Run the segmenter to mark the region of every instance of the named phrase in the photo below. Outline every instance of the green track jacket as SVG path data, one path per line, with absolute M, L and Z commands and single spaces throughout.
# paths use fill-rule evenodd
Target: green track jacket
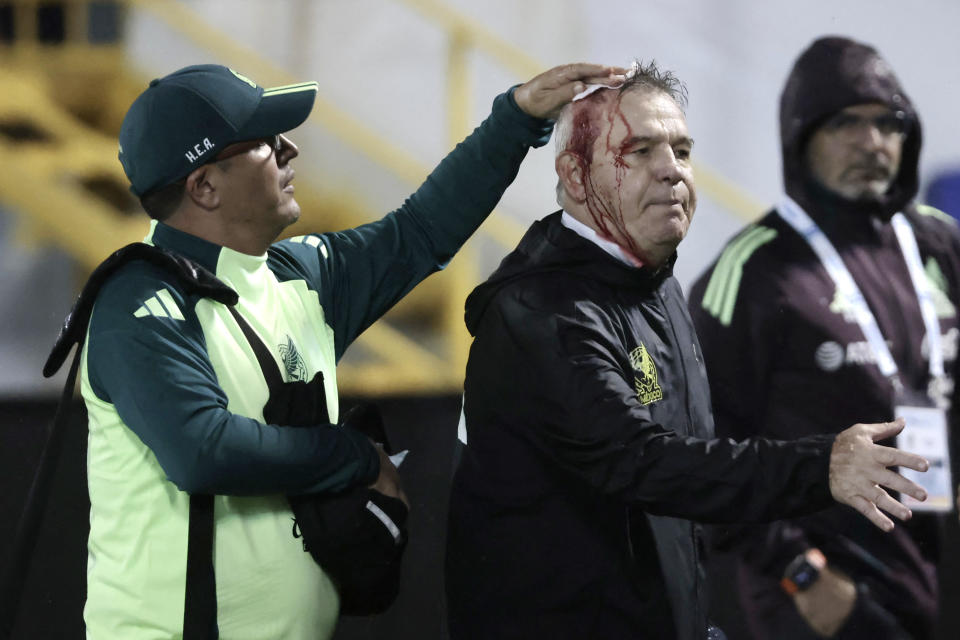
M 91 503 L 86 621 L 88 638 L 179 638 L 183 618 L 189 501 L 190 493 L 216 493 L 214 558 L 221 639 L 326 638 L 333 634 L 339 603 L 333 584 L 292 535 L 292 516 L 285 495 L 343 488 L 373 481 L 379 471 L 377 453 L 361 435 L 339 427 L 335 365 L 351 342 L 421 280 L 442 267 L 488 215 L 514 177 L 529 147 L 545 144 L 553 123 L 524 115 L 507 92 L 496 99 L 490 117 L 447 156 L 403 206 L 376 222 L 343 232 L 303 236 L 275 243 L 263 257 L 241 254 L 155 222 L 146 241 L 201 263 L 240 295 L 237 309 L 270 348 L 287 380 L 310 380 L 318 372 L 324 373 L 330 424 L 306 430 L 264 423 L 262 413 L 268 391 L 254 353 L 224 304 L 186 293 L 175 277 L 141 260 L 124 266 L 100 291 L 90 322 L 80 382 L 89 417 L 88 476 Z

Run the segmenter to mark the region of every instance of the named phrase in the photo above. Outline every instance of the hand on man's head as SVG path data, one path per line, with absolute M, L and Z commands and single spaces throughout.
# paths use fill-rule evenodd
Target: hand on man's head
M 890 447 L 875 444 L 875 442 L 895 436 L 903 430 L 905 423 L 901 417 L 892 422 L 875 424 L 857 424 L 839 433 L 832 447 L 829 466 L 829 481 L 831 493 L 837 501 L 854 508 L 882 530 L 889 531 L 894 527 L 893 522 L 882 513 L 881 509 L 903 521 L 907 520 L 913 515 L 908 508 L 888 494 L 883 486 L 921 501 L 926 499 L 926 493 L 923 488 L 889 468 L 900 465 L 924 473 L 930 465 L 923 457 Z
M 515 90 L 514 98 L 519 108 L 529 115 L 540 118 L 553 119 L 558 115 L 563 106 L 584 90 L 590 84 L 601 84 L 614 88 L 622 84 L 627 70 L 623 68 L 584 63 L 575 63 L 555 67 L 538 75 Z

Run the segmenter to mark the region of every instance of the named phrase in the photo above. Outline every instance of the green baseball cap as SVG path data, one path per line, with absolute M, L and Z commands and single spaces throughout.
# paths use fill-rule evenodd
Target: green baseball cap
M 221 150 L 232 143 L 276 135 L 295 128 L 304 122 L 312 109 L 318 87 L 317 82 L 307 82 L 264 89 L 248 78 L 224 66 L 207 64 L 186 67 L 150 82 L 149 86 L 133 103 L 125 116 L 119 135 L 119 159 L 131 184 L 130 191 L 139 196 L 179 180 L 201 165 L 212 161 Z

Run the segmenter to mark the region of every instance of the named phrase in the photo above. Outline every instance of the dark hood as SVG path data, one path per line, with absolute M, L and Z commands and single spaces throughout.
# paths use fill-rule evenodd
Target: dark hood
M 491 301 L 501 289 L 520 279 L 540 274 L 564 273 L 573 278 L 590 280 L 622 289 L 652 289 L 672 274 L 675 252 L 660 269 L 632 267 L 622 263 L 608 254 L 599 247 L 561 224 L 561 211 L 534 223 L 527 231 L 515 250 L 508 254 L 490 277 L 471 292 L 466 301 L 465 320 L 468 329 L 473 336 L 484 312 Z
M 829 210 L 866 213 L 886 219 L 901 209 L 916 195 L 918 187 L 918 162 L 922 139 L 921 126 L 914 108 L 888 63 L 870 46 L 842 37 L 825 37 L 815 41 L 797 59 L 781 94 L 780 109 L 780 123 L 785 191 L 812 215 Z M 899 172 L 885 198 L 878 204 L 852 205 L 815 184 L 807 172 L 803 158 L 806 144 L 814 130 L 826 119 L 846 107 L 866 103 L 879 103 L 905 114 L 908 125 Z

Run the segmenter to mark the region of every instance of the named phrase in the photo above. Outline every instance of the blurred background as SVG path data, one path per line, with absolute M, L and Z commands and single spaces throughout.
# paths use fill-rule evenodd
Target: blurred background
M 47 381 L 39 373 L 64 317 L 90 271 L 116 248 L 144 237 L 148 225 L 117 161 L 116 135 L 127 107 L 152 78 L 200 61 L 226 64 L 266 87 L 316 79 L 321 86 L 311 118 L 291 136 L 299 145 L 297 192 L 304 216 L 288 235 L 345 228 L 376 218 L 398 206 L 452 146 L 484 118 L 495 95 L 558 63 L 584 61 L 625 65 L 635 58 L 654 59 L 683 78 L 689 89 L 688 125 L 695 140 L 700 205 L 690 235 L 681 246 L 677 274 L 684 286 L 700 273 L 739 226 L 760 216 L 781 191 L 777 107 L 781 86 L 795 58 L 816 36 L 842 34 L 873 44 L 890 62 L 920 112 L 925 140 L 921 158 L 922 200 L 960 216 L 960 134 L 955 115 L 960 96 L 960 4 L 954 0 L 809 0 L 798 2 L 679 0 L 484 0 L 0 0 L 0 482 L 0 547 L 6 551 L 66 371 Z M 445 271 L 430 278 L 351 347 L 339 368 L 340 388 L 350 400 L 375 399 L 383 404 L 394 440 L 413 451 L 402 469 L 415 510 L 403 592 L 393 610 L 376 619 L 344 620 L 338 638 L 371 638 L 443 638 L 442 556 L 448 480 L 469 338 L 461 320 L 464 298 L 516 243 L 529 223 L 555 210 L 552 145 L 532 152 L 495 213 Z M 17 631 L 25 638 L 81 637 L 85 555 L 85 418 L 77 405 Z M 743 637 L 723 557 L 714 569 L 716 615 L 733 639 Z M 958 591 L 948 579 L 944 586 L 944 638 L 956 638 Z

